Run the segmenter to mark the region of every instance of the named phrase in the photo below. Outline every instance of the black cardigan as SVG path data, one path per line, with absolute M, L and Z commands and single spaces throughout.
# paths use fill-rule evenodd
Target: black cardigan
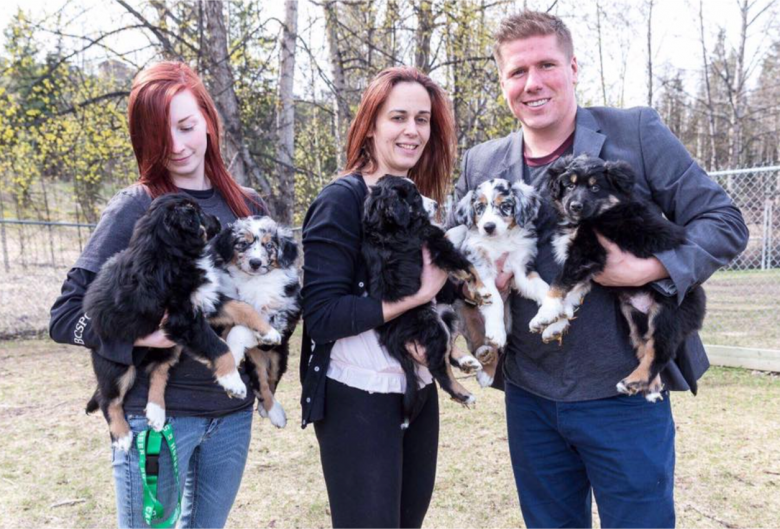
M 300 371 L 302 386 L 302 428 L 324 418 L 325 380 L 330 360 L 330 352 L 336 340 L 361 333 L 384 324 L 381 301 L 367 296 L 368 271 L 361 253 L 363 204 L 368 192 L 367 186 L 358 173 L 337 179 L 324 188 L 309 208 L 303 224 L 303 338 Z

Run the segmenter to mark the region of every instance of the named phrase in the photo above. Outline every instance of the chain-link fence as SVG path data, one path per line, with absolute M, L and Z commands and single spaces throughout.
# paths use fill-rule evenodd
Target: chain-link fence
M 780 350 L 780 166 L 713 172 L 711 176 L 724 187 L 740 208 L 750 231 L 750 240 L 747 249 L 727 267 L 715 274 L 705 285 L 708 297 L 708 312 L 703 333 L 704 342 L 711 345 L 732 346 Z M 48 321 L 48 313 L 68 270 L 75 262 L 94 226 L 87 224 L 0 220 L 0 243 L 2 254 L 0 266 L 0 338 L 28 335 L 45 331 Z
M 24 336 L 41 333 L 47 328 L 50 307 L 60 292 L 60 287 L 69 269 L 76 261 L 88 239 L 94 226 L 90 224 L 64 223 L 24 220 L 10 220 L 0 219 L 0 251 L 2 255 L 0 266 L 0 339 Z
M 771 349 L 780 349 L 780 165 L 714 172 L 710 174 L 728 193 L 741 210 L 750 232 L 749 245 L 729 266 L 715 274 L 704 286 L 708 296 L 708 310 L 703 336 L 706 344 Z

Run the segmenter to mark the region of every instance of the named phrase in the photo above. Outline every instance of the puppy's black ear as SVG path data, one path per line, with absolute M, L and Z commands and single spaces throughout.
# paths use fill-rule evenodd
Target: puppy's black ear
M 474 215 L 472 202 L 474 194 L 474 191 L 469 191 L 457 204 L 450 215 L 450 219 L 448 219 L 447 226 L 449 228 L 460 225 L 465 225 L 470 229 L 474 224 Z
M 298 245 L 291 233 L 287 230 L 280 229 L 277 235 L 278 239 L 277 252 L 277 261 L 280 268 L 286 268 L 295 264 L 298 256 Z
M 632 168 L 627 162 L 621 161 L 612 162 L 612 160 L 604 163 L 604 170 L 607 181 L 619 192 L 630 196 L 632 192 L 635 181 L 635 175 Z
M 168 203 L 167 205 L 163 222 L 169 233 L 180 238 L 187 237 L 201 237 L 201 229 L 200 216 L 197 210 L 188 202 L 176 201 Z
M 563 195 L 564 187 L 565 189 L 563 180 L 568 170 L 569 165 L 573 160 L 573 155 L 558 158 L 547 170 L 547 184 L 550 195 L 553 200 L 560 200 Z
M 369 192 L 365 200 L 364 205 L 363 221 L 368 226 L 373 227 L 377 227 L 381 225 L 381 215 L 382 211 L 380 198 L 382 193 L 382 187 L 374 185 L 370 187 Z
M 385 211 L 387 218 L 400 227 L 407 227 L 411 219 L 410 205 L 406 202 L 392 192 L 392 198 L 388 197 L 384 199 L 385 205 Z
M 512 186 L 512 191 L 516 201 L 515 214 L 515 220 L 519 226 L 525 226 L 534 221 L 538 214 L 541 204 L 539 197 L 533 187 L 523 182 L 515 182 Z
M 207 238 L 210 240 L 221 232 L 221 224 L 219 220 L 216 216 L 203 212 L 202 211 L 201 216 L 203 220 L 206 230 L 207 234 Z
M 217 264 L 224 264 L 228 263 L 233 259 L 235 248 L 235 237 L 232 225 L 228 225 L 212 240 L 210 244 L 216 259 Z

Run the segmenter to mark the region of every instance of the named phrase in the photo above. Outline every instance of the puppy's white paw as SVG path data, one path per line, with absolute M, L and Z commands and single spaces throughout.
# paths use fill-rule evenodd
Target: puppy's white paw
M 645 394 L 645 399 L 649 402 L 654 403 L 660 400 L 663 400 L 663 396 L 661 392 L 659 391 L 652 391 Z
M 463 402 L 464 405 L 468 407 L 468 406 L 473 404 L 476 402 L 477 398 L 472 394 L 470 394 L 467 399 Z
M 562 342 L 563 335 L 566 333 L 570 325 L 568 319 L 564 318 L 561 318 L 546 327 L 542 333 L 542 339 L 544 343 L 548 343 L 554 341 Z
M 148 402 L 145 409 L 145 413 L 149 427 L 158 432 L 162 431 L 165 424 L 166 416 L 165 409 L 154 403 Z
M 616 385 L 616 389 L 619 393 L 627 395 L 633 395 L 633 392 L 625 385 L 623 381 L 621 381 Z
M 267 334 L 263 335 L 258 335 L 259 340 L 260 344 L 265 345 L 277 345 L 281 344 L 282 340 L 281 335 L 276 329 L 272 328 Z
M 470 373 L 476 370 L 481 370 L 482 366 L 480 362 L 474 357 L 470 355 L 465 355 L 457 360 L 459 367 L 462 371 L 466 373 Z
M 128 432 L 126 435 L 116 440 L 112 444 L 113 448 L 120 451 L 129 452 L 131 448 L 133 440 L 133 436 L 132 432 Z
M 268 414 L 270 421 L 275 427 L 279 428 L 283 428 L 286 426 L 287 420 L 285 412 L 283 408 L 279 402 L 275 399 L 272 407 Z
M 240 376 L 237 370 L 222 377 L 217 377 L 217 382 L 226 392 L 231 398 L 235 398 L 244 399 L 247 394 L 247 389 Z
M 505 328 L 502 322 L 498 322 L 494 320 L 489 320 L 486 322 L 485 333 L 485 337 L 489 344 L 500 350 L 505 346 L 507 337 Z
M 555 322 L 560 316 L 564 315 L 564 308 L 560 299 L 548 297 L 541 306 L 535 317 L 529 322 L 529 331 L 536 333 L 541 332 L 543 328 Z
M 401 425 L 401 429 L 404 430 L 408 429 L 410 422 L 409 424 L 409 419 L 405 419 Z
M 494 363 L 497 359 L 498 352 L 494 348 L 489 345 L 482 345 L 475 351 L 475 355 L 478 360 L 482 365 Z
M 476 377 L 479 384 L 482 388 L 490 387 L 494 381 L 494 377 L 493 377 L 488 374 L 483 370 L 477 371 Z

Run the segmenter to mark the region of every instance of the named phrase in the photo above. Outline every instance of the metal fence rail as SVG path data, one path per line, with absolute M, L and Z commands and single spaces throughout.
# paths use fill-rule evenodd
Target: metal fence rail
M 728 266 L 715 274 L 705 285 L 708 298 L 708 313 L 702 335 L 707 345 L 744 347 L 756 350 L 780 350 L 780 210 L 780 165 L 711 173 L 712 177 L 724 187 L 742 212 L 750 231 L 750 240 L 746 250 Z M 0 219 L 0 249 L 2 256 L 0 267 L 0 338 L 27 335 L 44 331 L 47 326 L 50 307 L 57 296 L 68 269 L 74 265 L 95 226 L 91 224 Z

